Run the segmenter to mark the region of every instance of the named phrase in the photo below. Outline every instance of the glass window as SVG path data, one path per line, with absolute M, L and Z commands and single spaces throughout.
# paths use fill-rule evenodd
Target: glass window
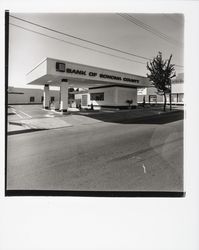
M 56 97 L 52 96 L 51 97 L 50 101 L 53 102 L 54 102 L 55 98 Z
M 91 101 L 104 101 L 104 93 L 102 92 L 100 93 L 91 93 L 90 96 Z
M 152 103 L 156 103 L 157 101 L 157 96 L 155 95 L 149 95 L 149 102 Z
M 34 102 L 35 101 L 35 97 L 33 96 L 30 97 L 30 102 Z
M 173 102 L 177 102 L 177 94 L 172 94 L 171 97 L 171 101 Z

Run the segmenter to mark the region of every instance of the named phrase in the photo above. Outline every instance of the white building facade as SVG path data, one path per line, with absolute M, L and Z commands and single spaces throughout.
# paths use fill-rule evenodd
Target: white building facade
M 86 108 L 91 107 L 92 104 L 95 107 L 106 107 L 117 108 L 121 108 L 121 109 L 129 106 L 128 101 L 132 101 L 131 107 L 136 107 L 137 105 L 137 88 L 135 87 L 130 87 L 121 85 L 121 86 L 110 85 L 110 86 L 95 87 L 91 88 L 86 92 L 79 94 L 75 94 L 76 103 L 80 103 L 82 108 Z

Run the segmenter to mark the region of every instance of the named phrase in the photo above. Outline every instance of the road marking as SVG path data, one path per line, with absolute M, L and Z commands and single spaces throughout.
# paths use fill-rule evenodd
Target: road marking
M 11 108 L 11 109 L 18 117 L 23 118 L 25 118 L 23 116 L 19 114 L 19 112 L 26 116 L 25 119 L 27 117 L 31 118 L 33 117 L 29 115 L 22 111 L 18 110 L 14 109 L 16 108 Z
M 20 114 L 16 113 L 17 116 L 21 118 L 23 118 Z
M 19 112 L 30 118 L 31 118 L 33 117 L 29 115 L 22 111 L 17 111 Z
M 13 108 L 11 108 L 11 111 L 15 114 L 16 114 L 16 110 Z
M 144 170 L 145 175 L 146 173 L 146 168 L 143 163 L 143 166 L 142 166 Z

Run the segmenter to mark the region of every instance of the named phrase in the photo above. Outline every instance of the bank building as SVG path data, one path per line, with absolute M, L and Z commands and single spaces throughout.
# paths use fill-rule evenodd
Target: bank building
M 42 86 L 43 90 L 39 89 L 15 88 L 9 87 L 8 92 L 8 104 L 38 104 L 43 103 L 43 108 L 48 109 L 52 108 L 66 113 L 69 107 L 82 108 L 113 108 L 123 109 L 131 107 L 132 108 L 136 108 L 139 103 L 142 103 L 144 98 L 146 103 L 163 103 L 163 98 L 158 96 L 156 89 L 151 85 L 147 77 L 96 67 L 50 58 L 45 58 L 26 75 L 27 79 L 27 85 Z M 175 103 L 183 103 L 183 91 L 182 89 L 183 81 L 178 80 L 173 84 L 175 92 L 171 94 L 176 96 Z M 50 89 L 53 87 L 59 87 L 59 91 Z

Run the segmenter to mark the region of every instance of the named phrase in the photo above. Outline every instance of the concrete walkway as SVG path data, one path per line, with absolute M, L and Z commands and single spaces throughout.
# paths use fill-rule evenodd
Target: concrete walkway
M 19 127 L 21 127 L 21 129 L 48 129 L 58 128 L 72 126 L 72 125 L 62 119 L 61 119 L 57 117 L 50 117 L 48 118 L 38 118 L 32 119 L 22 120 L 15 122 L 10 122 L 10 124 L 9 126 L 11 131 L 14 131 L 12 130 L 17 129 L 18 132 L 20 129 Z

